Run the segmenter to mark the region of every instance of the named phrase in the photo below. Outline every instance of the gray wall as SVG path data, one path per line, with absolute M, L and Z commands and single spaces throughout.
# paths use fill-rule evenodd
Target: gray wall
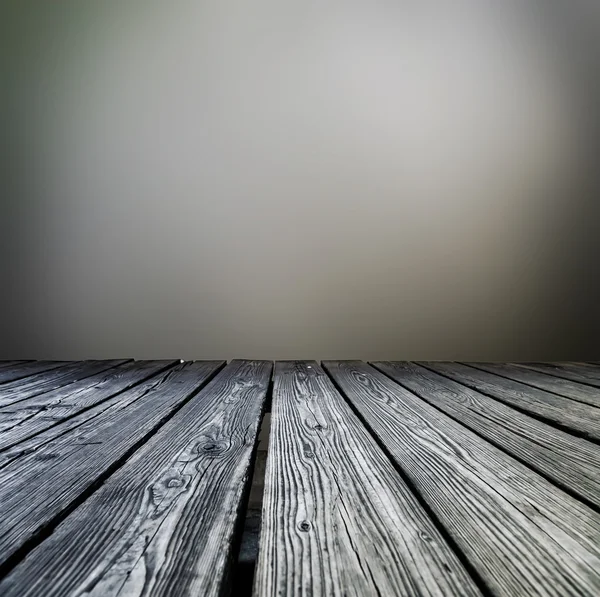
M 593 3 L 511 2 L 321 2 L 266 0 L 78 3 L 5 2 L 2 34 L 8 50 L 3 57 L 2 133 L 2 294 L 0 358 L 182 357 L 189 358 L 550 359 L 599 359 L 596 221 L 598 138 L 597 118 L 598 10 Z

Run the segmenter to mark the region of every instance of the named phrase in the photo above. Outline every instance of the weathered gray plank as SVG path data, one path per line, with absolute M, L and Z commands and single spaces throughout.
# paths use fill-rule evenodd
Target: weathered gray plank
M 329 379 L 315 362 L 278 362 L 275 371 L 269 450 L 266 475 L 259 553 L 255 578 L 255 595 L 262 597 L 273 595 L 349 596 L 378 595 L 479 595 L 477 587 L 392 465 L 339 394 Z
M 562 365 L 574 365 L 578 367 L 596 367 L 599 365 L 596 363 L 591 362 L 575 361 L 566 361 L 562 362 L 559 362 L 555 364 Z
M 465 364 L 478 369 L 490 372 L 503 377 L 524 383 L 531 386 L 567 397 L 596 407 L 600 407 L 600 390 L 589 386 L 566 379 L 556 377 L 531 369 L 523 368 L 511 363 L 491 363 L 475 362 Z
M 457 363 L 447 362 L 423 362 L 426 367 L 452 379 L 526 412 L 532 414 L 577 434 L 596 441 L 600 441 L 600 409 L 583 403 L 481 370 Z
M 582 365 L 565 363 L 558 364 L 550 363 L 515 363 L 517 366 L 538 371 L 561 378 L 589 385 L 600 388 L 600 368 L 590 367 L 586 367 Z
M 34 374 L 58 368 L 70 363 L 67 361 L 28 361 L 6 367 L 0 370 L 0 384 L 4 384 L 10 382 L 27 377 Z
M 592 362 L 574 361 L 560 361 L 546 362 L 546 361 L 539 364 L 543 364 L 561 368 L 562 367 L 568 368 L 572 367 L 576 369 L 582 368 L 592 368 L 598 365 Z M 524 362 L 523 364 L 529 364 Z M 534 362 L 533 364 L 538 364 Z
M 495 595 L 597 596 L 600 589 L 600 515 L 564 492 L 526 466 L 517 461 L 374 369 L 359 362 L 327 362 L 326 367 L 372 430 L 406 474 Z
M 112 471 L 122 459 L 143 442 L 196 390 L 221 366 L 222 362 L 182 363 L 127 391 L 142 398 L 129 403 L 127 407 L 104 414 L 39 448 L 33 453 L 7 465 L 0 472 L 0 568 L 10 565 L 19 551 L 31 546 L 41 532 L 77 503 L 93 485 Z
M 135 383 L 129 378 L 120 375 L 114 379 L 112 391 L 108 392 L 109 397 L 69 418 L 60 420 L 56 424 L 17 444 L 12 447 L 0 451 L 0 470 L 10 463 L 27 456 L 59 437 L 64 436 L 85 425 L 87 429 L 93 428 L 94 420 L 126 409 L 130 404 L 145 397 L 143 393 L 126 392 L 125 390 Z M 171 365 L 180 361 L 164 361 Z M 150 377 L 158 371 L 154 371 L 145 377 Z M 13 466 L 12 470 L 18 470 L 17 466 Z M 104 380 L 106 386 L 108 380 Z M 163 361 L 158 361 L 159 365 Z M 144 380 L 135 378 L 139 381 Z M 133 365 L 129 364 L 128 368 Z
M 70 363 L 62 367 L 4 384 L 0 386 L 0 408 L 22 401 L 70 384 L 93 375 L 112 368 L 127 361 L 126 359 L 115 360 L 79 361 Z
M 270 378 L 271 362 L 233 361 L 208 386 L 181 409 L 96 492 L 63 521 L 49 538 L 41 543 L 0 585 L 0 593 L 5 597 L 83 595 L 105 597 L 120 595 L 208 596 L 225 594 L 231 567 L 233 539 L 239 529 L 240 507 L 250 479 L 252 457 Z
M 557 429 L 459 383 L 413 363 L 393 362 L 375 362 L 374 366 L 405 387 L 507 452 L 516 457 L 555 482 L 600 508 L 600 450 L 597 445 Z
M 0 408 L 0 451 L 5 450 L 87 409 L 119 392 L 123 391 L 173 365 L 178 361 L 158 360 L 160 361 L 146 361 L 128 362 L 118 367 L 97 374 L 53 391 Z
M 13 367 L 20 364 L 28 362 L 29 361 L 21 360 L 15 360 L 11 361 L 0 361 L 0 370 L 2 370 L 6 368 Z

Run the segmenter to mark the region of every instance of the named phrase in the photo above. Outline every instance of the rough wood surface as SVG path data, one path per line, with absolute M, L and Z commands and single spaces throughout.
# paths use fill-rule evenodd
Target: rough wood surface
M 258 597 L 281 595 L 331 596 L 402 595 L 474 595 L 479 591 L 437 529 L 389 461 L 339 394 L 321 368 L 314 362 L 278 362 L 275 370 L 271 433 L 266 475 L 259 554 L 255 579 L 255 593 Z
M 596 441 L 600 441 L 600 409 L 583 403 L 481 370 L 457 363 L 447 362 L 423 362 L 426 367 L 452 379 L 528 413 L 541 418 L 548 422 L 562 427 L 577 434 Z
M 478 572 L 492 594 L 510 597 L 515 595 L 582 596 L 596 597 L 600 591 L 600 515 L 522 464 L 374 369 L 360 362 L 326 362 L 326 367 L 369 426 L 404 472 Z
M 268 387 L 272 364 L 264 361 L 233 361 L 199 394 L 193 398 L 96 492 L 74 512 L 0 584 L 0 594 L 7 597 L 82 595 L 103 597 L 120 595 L 215 596 L 224 594 L 231 566 L 232 549 L 236 532 L 240 530 L 240 507 L 250 479 L 252 456 Z M 173 388 L 177 382 L 174 376 L 165 389 Z
M 542 372 L 547 374 L 600 388 L 600 367 L 588 366 L 581 364 L 571 364 L 565 363 L 561 364 L 547 363 L 515 363 L 520 367 Z
M 569 434 L 522 413 L 498 401 L 416 364 L 404 362 L 375 362 L 374 366 L 405 387 L 450 416 L 568 490 L 600 508 L 600 448 L 595 444 Z
M 476 362 L 464 364 L 513 380 L 521 382 L 534 387 L 557 394 L 600 408 L 600 389 L 595 388 L 566 379 L 560 378 L 531 369 L 521 367 L 511 363 L 491 363 Z
M 68 385 L 127 362 L 126 360 L 102 360 L 100 361 L 80 361 L 69 363 L 68 365 L 22 379 L 0 385 L 0 407 L 4 407 Z
M 0 370 L 22 364 L 28 362 L 24 360 L 14 360 L 12 361 L 0 361 Z
M 10 463 L 27 456 L 57 438 L 68 434 L 72 431 L 82 427 L 86 429 L 92 428 L 94 419 L 120 411 L 128 407 L 131 403 L 144 398 L 144 394 L 123 391 L 128 388 L 121 388 L 122 391 L 112 395 L 108 398 L 88 408 L 69 418 L 60 420 L 56 424 L 25 440 L 21 441 L 10 448 L 0 451 L 0 469 L 5 467 Z M 173 364 L 180 361 L 172 361 Z
M 129 362 L 53 391 L 0 408 L 0 451 L 5 450 L 71 417 L 144 380 L 149 378 L 177 362 L 177 361 L 158 361 Z
M 221 366 L 222 362 L 209 361 L 180 364 L 127 391 L 141 398 L 121 409 L 104 414 L 41 447 L 33 453 L 10 463 L 0 470 L 0 568 L 9 566 L 14 556 L 34 543 L 41 532 L 77 503 L 86 492 L 118 466 L 120 461 L 147 439 L 195 391 Z
M 0 371 L 0 384 L 3 384 L 24 378 L 39 373 L 52 370 L 70 363 L 66 361 L 28 361 L 2 368 Z

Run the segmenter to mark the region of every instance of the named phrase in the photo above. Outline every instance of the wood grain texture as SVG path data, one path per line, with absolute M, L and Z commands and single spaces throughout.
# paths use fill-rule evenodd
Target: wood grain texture
M 547 374 L 600 388 L 600 368 L 591 366 L 586 366 L 582 364 L 556 363 L 514 363 L 518 366 L 524 368 L 542 372 Z
M 143 442 L 196 390 L 221 366 L 222 362 L 208 361 L 204 362 L 179 364 L 127 391 L 140 397 L 125 407 L 96 418 L 43 446 L 33 453 L 8 464 L 0 472 L 0 567 L 6 565 L 20 550 L 29 546 L 43 530 L 77 502 L 100 479 L 109 474 L 120 461 Z
M 28 377 L 28 376 L 47 371 L 69 364 L 67 361 L 28 361 L 2 368 L 0 371 L 0 384 L 4 384 L 10 382 Z
M 557 429 L 474 390 L 416 364 L 403 362 L 377 362 L 372 364 L 400 384 L 445 413 L 552 480 L 600 509 L 600 450 L 597 445 Z
M 566 379 L 557 377 L 531 369 L 521 367 L 511 363 L 492 363 L 474 362 L 465 364 L 478 369 L 482 370 L 535 387 L 576 400 L 600 408 L 600 390 L 589 386 Z
M 600 515 L 564 492 L 526 466 L 506 454 L 371 367 L 359 362 L 327 362 L 325 366 L 374 433 L 385 446 L 486 583 L 492 594 L 510 597 L 515 595 L 596 596 L 600 590 Z
M 13 404 L 68 385 L 117 366 L 128 361 L 121 360 L 80 361 L 69 363 L 68 365 L 22 379 L 0 385 L 0 408 L 8 406 Z
M 437 529 L 387 458 L 339 394 L 329 379 L 315 362 L 278 362 L 275 371 L 270 440 L 265 485 L 259 553 L 255 578 L 255 595 L 262 597 L 280 595 L 332 596 L 407 595 L 476 595 L 479 591 Z
M 11 447 L 0 451 L 0 469 L 28 456 L 58 438 L 69 434 L 80 428 L 93 430 L 94 420 L 120 412 L 134 402 L 144 398 L 144 392 L 126 392 L 129 386 L 118 386 L 119 381 L 115 379 L 116 392 L 111 394 L 109 398 L 105 399 L 69 418 L 62 419 L 52 426 L 27 439 L 23 440 Z M 174 364 L 180 361 L 164 361 Z M 18 466 L 13 466 L 11 470 L 18 470 Z
M 457 363 L 447 362 L 422 362 L 426 367 L 476 390 L 540 418 L 551 424 L 555 424 L 589 439 L 600 441 L 600 409 L 580 402 L 481 370 Z
M 225 594 L 230 573 L 234 535 L 240 528 L 240 507 L 251 476 L 251 462 L 270 378 L 272 363 L 261 361 L 234 361 L 217 375 L 214 380 L 179 411 L 96 492 L 61 523 L 52 535 L 29 554 L 0 585 L 0 592 L 4 597 L 65 596 L 107 597 L 120 595 L 213 596 Z M 174 377 L 167 389 L 177 382 Z
M 28 362 L 29 361 L 21 360 L 14 360 L 12 361 L 0 361 L 0 370 L 11 367 L 15 367 L 17 365 Z
M 130 362 L 53 391 L 0 408 L 0 452 L 7 449 L 44 431 L 118 393 L 123 391 L 173 365 L 178 361 L 159 360 Z
M 551 362 L 547 364 L 562 366 L 576 366 L 577 368 L 582 367 L 597 367 L 597 364 L 592 362 L 572 361 L 561 361 L 557 362 Z

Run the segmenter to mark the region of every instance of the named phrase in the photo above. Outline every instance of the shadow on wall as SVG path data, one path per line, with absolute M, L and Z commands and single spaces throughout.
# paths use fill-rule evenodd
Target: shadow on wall
M 1 358 L 179 357 L 194 358 L 531 359 L 599 359 L 596 213 L 599 91 L 591 74 L 598 73 L 598 11 L 585 3 L 507 2 L 348 3 L 328 5 L 300 2 L 209 0 L 177 3 L 108 2 L 85 8 L 79 3 L 7 3 L 3 35 L 10 49 L 1 68 L 9 91 L 2 99 L 3 159 L 2 277 L 9 292 L 3 292 Z

